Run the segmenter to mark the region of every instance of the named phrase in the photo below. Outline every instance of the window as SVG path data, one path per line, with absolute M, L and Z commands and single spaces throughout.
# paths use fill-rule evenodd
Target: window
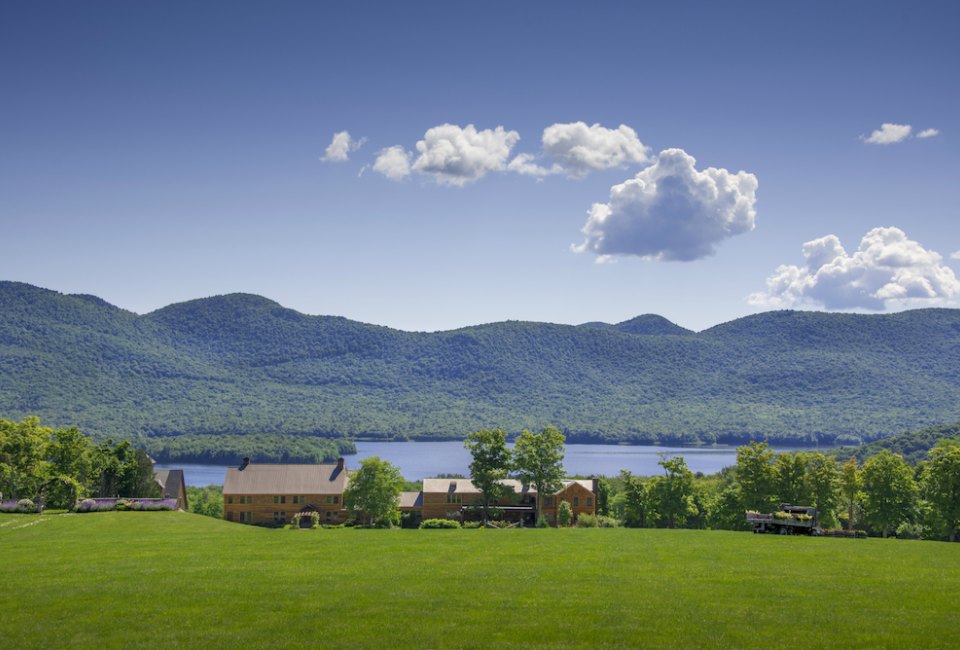
M 280 514 L 280 523 L 282 524 L 286 524 L 286 514 L 288 514 L 284 511 L 283 510 Z
M 286 497 L 287 496 L 283 495 L 281 496 L 280 497 L 280 503 L 282 504 L 286 504 Z
M 325 503 L 328 504 L 332 504 L 334 503 L 333 499 L 333 495 L 326 495 L 325 499 Z
M 592 507 L 593 505 L 593 498 L 591 497 L 587 497 L 586 502 L 586 506 L 588 507 Z
M 579 498 L 578 496 L 574 496 L 573 499 L 573 507 L 578 507 L 579 505 Z
M 227 503 L 229 504 L 233 504 L 233 497 L 234 496 L 230 495 L 228 496 L 227 497 Z
M 338 496 L 340 495 L 333 495 L 333 503 L 335 504 L 339 504 L 340 497 Z
M 276 511 L 274 512 L 273 513 L 273 517 L 274 523 L 280 523 L 280 513 Z
M 462 503 L 462 495 L 454 493 L 448 493 L 446 496 L 446 502 L 449 504 L 458 504 Z
M 279 496 L 275 495 L 274 496 L 274 504 L 278 504 L 279 502 Z
M 228 512 L 227 515 L 227 520 L 232 522 L 233 520 L 233 514 L 232 512 Z
M 306 502 L 306 497 L 301 495 L 300 498 L 300 504 L 305 504 Z
M 553 504 L 554 500 L 553 496 L 546 496 L 545 499 L 544 507 L 553 507 Z

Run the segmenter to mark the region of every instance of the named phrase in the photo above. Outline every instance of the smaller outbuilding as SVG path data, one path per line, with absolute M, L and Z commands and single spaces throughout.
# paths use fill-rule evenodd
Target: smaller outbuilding
M 156 470 L 154 473 L 156 482 L 160 485 L 162 498 L 167 499 L 176 499 L 178 509 L 183 510 L 188 510 L 188 503 L 183 469 L 167 469 L 165 470 Z

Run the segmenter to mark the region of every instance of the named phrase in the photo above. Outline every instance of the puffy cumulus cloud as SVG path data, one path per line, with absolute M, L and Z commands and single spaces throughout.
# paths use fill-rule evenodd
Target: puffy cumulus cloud
M 351 137 L 348 131 L 342 131 L 334 134 L 331 142 L 325 150 L 325 154 L 320 160 L 330 162 L 343 162 L 349 160 L 349 154 L 354 151 L 358 150 L 366 142 L 366 138 L 361 138 L 357 141 Z
M 884 145 L 889 144 L 898 143 L 908 138 L 912 130 L 912 126 L 892 123 L 883 123 L 879 129 L 873 131 L 869 136 L 865 137 L 861 136 L 865 143 L 872 144 L 880 144 Z
M 605 128 L 599 124 L 588 125 L 581 121 L 571 123 L 558 123 L 545 128 L 542 137 L 543 150 L 558 161 L 561 170 L 575 176 L 582 176 L 592 171 L 622 166 L 628 164 L 642 164 L 650 161 L 649 150 L 639 139 L 634 129 L 622 124 L 616 129 Z
M 410 154 L 401 146 L 397 145 L 381 150 L 378 155 L 373 165 L 373 170 L 383 175 L 392 180 L 398 181 L 409 175 L 411 169 Z
M 960 283 L 952 270 L 942 264 L 942 258 L 938 253 L 925 249 L 918 243 L 909 239 L 903 231 L 893 226 L 872 229 L 863 237 L 857 250 L 852 254 L 848 254 L 837 237 L 830 235 L 803 244 L 804 266 L 781 265 L 767 281 L 767 290 L 750 296 L 748 300 L 753 304 L 766 307 L 788 307 L 807 304 L 821 305 L 829 309 L 860 309 L 883 310 L 891 303 L 903 305 L 939 302 L 960 295 Z
M 502 126 L 478 131 L 472 124 L 462 127 L 451 124 L 444 124 L 429 129 L 416 145 L 418 154 L 410 170 L 431 175 L 437 183 L 460 186 L 480 178 L 492 171 L 501 171 L 505 169 L 512 149 L 519 139 L 517 131 L 507 131 Z
M 960 250 L 953 252 L 950 257 L 955 260 L 960 260 Z
M 633 178 L 611 188 L 609 203 L 595 203 L 588 212 L 588 219 L 583 229 L 586 238 L 581 244 L 571 247 L 574 252 L 592 252 L 598 255 L 598 261 L 607 261 L 611 255 L 636 255 L 647 259 L 689 261 L 705 257 L 713 253 L 717 244 L 728 237 L 753 230 L 755 223 L 755 206 L 758 181 L 754 175 L 744 172 L 732 173 L 724 169 L 708 168 L 702 171 L 696 170 L 696 160 L 681 149 L 669 149 L 662 152 L 654 164 L 642 170 Z
M 934 137 L 939 135 L 940 131 L 935 128 L 929 128 L 919 132 L 916 137 L 923 139 Z

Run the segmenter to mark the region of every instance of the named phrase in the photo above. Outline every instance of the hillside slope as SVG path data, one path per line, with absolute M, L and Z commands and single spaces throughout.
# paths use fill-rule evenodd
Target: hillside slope
M 88 296 L 66 295 L 20 283 L 0 282 L 0 417 L 17 418 L 34 413 L 52 425 L 76 424 L 95 435 L 160 437 L 184 434 L 248 433 L 371 438 L 457 438 L 482 426 L 501 426 L 513 431 L 554 423 L 567 431 L 570 440 L 604 442 L 740 442 L 753 438 L 796 443 L 871 440 L 905 430 L 960 420 L 960 310 L 930 309 L 883 315 L 772 312 L 749 316 L 696 334 L 650 314 L 615 326 L 596 323 L 575 326 L 510 321 L 435 333 L 409 333 L 334 317 L 305 315 L 258 296 L 239 294 L 189 301 L 140 316 Z

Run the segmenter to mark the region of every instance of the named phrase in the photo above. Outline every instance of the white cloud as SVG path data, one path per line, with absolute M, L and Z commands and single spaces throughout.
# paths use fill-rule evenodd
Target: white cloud
M 942 264 L 942 258 L 938 253 L 925 249 L 918 243 L 909 239 L 903 231 L 894 227 L 874 228 L 864 236 L 857 250 L 851 255 L 846 252 L 839 239 L 832 234 L 803 244 L 806 266 L 781 265 L 768 280 L 766 291 L 753 294 L 747 299 L 753 304 L 767 307 L 789 307 L 806 304 L 821 305 L 829 309 L 848 309 L 859 308 L 882 310 L 891 304 L 902 306 L 935 303 L 960 295 L 960 283 L 952 270 Z
M 691 261 L 711 255 L 718 243 L 727 238 L 753 229 L 756 215 L 755 206 L 758 183 L 755 175 L 741 171 L 735 174 L 724 169 L 708 168 L 700 172 L 695 168 L 696 160 L 681 149 L 666 149 L 654 164 L 642 170 L 633 178 L 611 188 L 609 203 L 595 203 L 588 212 L 589 217 L 583 229 L 586 238 L 581 244 L 571 247 L 576 252 L 593 252 L 599 256 L 620 255 L 633 255 L 655 260 Z
M 343 162 L 349 160 L 349 153 L 356 151 L 366 142 L 366 138 L 362 138 L 355 140 L 351 137 L 348 131 L 342 131 L 334 134 L 331 142 L 325 150 L 325 154 L 320 160 L 330 162 Z
M 872 144 L 887 144 L 898 143 L 908 138 L 912 130 L 912 126 L 892 123 L 883 123 L 880 128 L 872 132 L 870 136 L 863 138 L 865 143 Z
M 460 186 L 483 177 L 489 172 L 505 170 L 511 150 L 519 139 L 517 131 L 506 131 L 502 126 L 478 131 L 471 123 L 462 128 L 452 124 L 444 124 L 429 129 L 415 147 L 419 154 L 411 166 L 411 170 L 431 175 L 437 183 Z
M 392 180 L 398 181 L 409 175 L 411 170 L 410 155 L 402 146 L 396 145 L 380 151 L 373 165 L 373 170 L 383 175 Z
M 934 137 L 940 134 L 939 130 L 935 128 L 929 128 L 919 132 L 916 137 L 924 139 Z
M 536 156 L 526 153 L 520 153 L 507 165 L 507 170 L 523 175 L 539 177 L 560 173 L 564 170 L 556 163 L 549 168 L 536 164 Z
M 960 260 L 960 250 L 953 252 L 950 257 L 955 260 Z
M 649 150 L 639 139 L 634 129 L 622 124 L 616 129 L 609 129 L 597 124 L 590 126 L 581 121 L 571 123 L 558 123 L 545 128 L 542 137 L 543 150 L 558 161 L 563 170 L 574 176 L 583 176 L 591 171 L 618 167 L 628 164 L 642 164 L 650 161 Z

